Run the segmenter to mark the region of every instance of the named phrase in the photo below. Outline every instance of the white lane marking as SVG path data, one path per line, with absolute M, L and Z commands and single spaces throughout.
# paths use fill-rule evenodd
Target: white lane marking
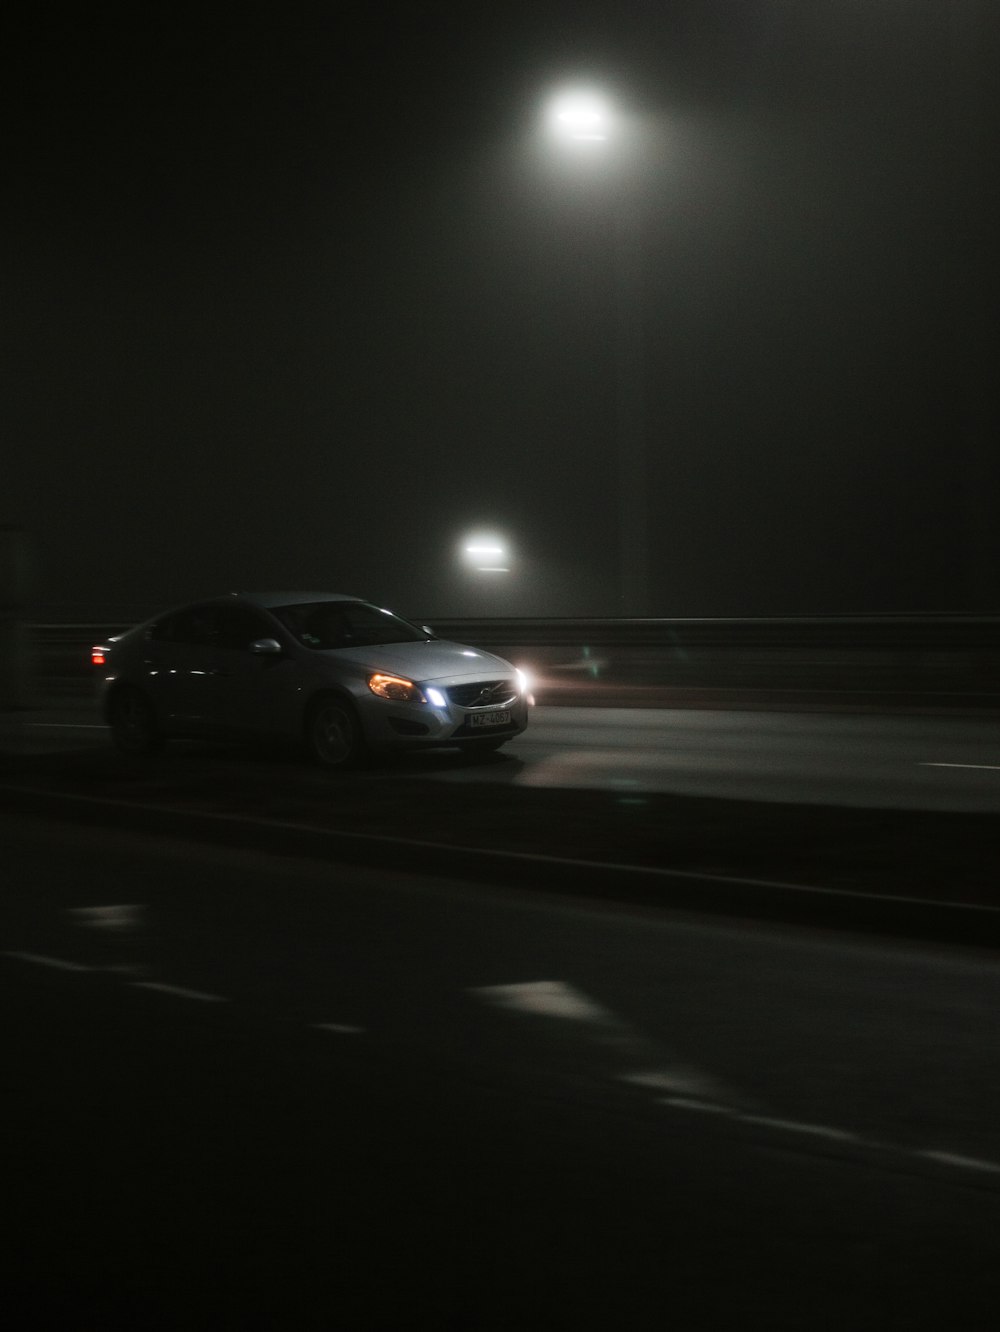
M 1000 1163 L 939 1150 L 915 1150 L 904 1148 L 897 1144 L 867 1140 L 855 1133 L 829 1126 L 747 1114 L 720 1104 L 676 1096 L 660 1098 L 659 1103 L 678 1109 L 732 1117 L 740 1122 L 825 1138 L 833 1141 L 846 1142 L 884 1152 L 901 1152 L 913 1158 L 988 1175 L 1000 1175 Z
M 1000 1164 L 946 1152 L 929 1150 L 913 1152 L 916 1156 L 944 1164 L 992 1174 L 1000 1174 Z
M 40 955 L 28 952 L 5 950 L 5 956 L 32 963 L 56 969 L 74 972 L 89 972 L 95 969 L 89 966 L 45 955 Z
M 681 1096 L 660 1097 L 660 1103 L 674 1108 L 733 1117 L 744 1123 L 821 1137 L 832 1140 L 859 1143 L 863 1141 L 856 1133 L 828 1126 L 743 1113 L 722 1103 Z M 528 1005 L 525 1010 L 581 1020 L 581 1016 L 593 1021 L 593 1013 L 607 1014 L 605 1010 L 580 995 L 575 1002 L 573 989 L 558 982 L 542 982 L 524 986 L 483 987 L 471 993 L 526 990 L 541 991 L 542 1009 Z M 659 1070 L 622 1076 L 623 1081 L 656 1089 L 694 1089 L 701 1076 L 691 1069 L 692 1076 L 687 1083 L 679 1070 Z M 922 1150 L 908 1153 L 918 1158 L 981 1173 L 1000 1175 L 1000 1164 L 959 1154 L 936 1150 Z M 131 981 L 130 986 L 203 1002 L 220 1003 L 231 1002 L 227 997 L 161 982 Z M 95 968 L 63 959 L 16 950 L 4 950 L 3 956 L 69 972 L 93 972 Z M 340 1034 L 365 1034 L 365 1028 L 344 1023 L 313 1023 L 313 1028 Z M 523 1006 L 508 998 L 497 1001 L 515 1008 Z M 554 1010 L 546 1007 L 554 995 Z M 121 971 L 125 968 L 108 968 L 112 971 Z
M 470 988 L 469 993 L 491 1005 L 525 1014 L 574 1022 L 584 1028 L 593 1042 L 633 1065 L 632 1071 L 616 1075 L 619 1080 L 641 1086 L 718 1102 L 731 1102 L 739 1099 L 710 1075 L 682 1061 L 665 1058 L 663 1048 L 636 1032 L 609 1010 L 570 985 L 559 981 L 538 981 L 525 983 Z
M 473 988 L 470 993 L 497 1006 L 531 1014 L 587 1022 L 607 1023 L 615 1020 L 610 1012 L 567 984 L 555 981 L 538 982 Z
M 706 1102 L 691 1098 L 673 1096 L 661 1098 L 661 1103 L 677 1108 L 713 1114 L 730 1115 L 737 1113 L 727 1106 L 711 1102 Z
M 672 1067 L 631 1073 L 620 1075 L 619 1080 L 629 1084 L 658 1091 L 687 1094 L 694 1097 L 711 1097 L 722 1089 L 714 1078 L 690 1066 L 679 1065 Z
M 135 988 L 141 988 L 199 1001 L 219 1003 L 230 1002 L 227 997 L 178 986 L 166 983 L 150 981 L 134 981 L 128 983 Z
M 113 905 L 73 908 L 68 910 L 69 915 L 76 918 L 76 922 L 83 927 L 115 932 L 132 930 L 138 928 L 141 914 L 145 908 L 140 904 Z
M 818 1136 L 841 1141 L 859 1141 L 857 1134 L 829 1126 L 755 1115 L 741 1114 L 738 1119 L 745 1123 Z
M 1000 765 L 947 762 L 922 762 L 917 765 L 938 768 L 966 769 L 994 771 L 1000 771 Z

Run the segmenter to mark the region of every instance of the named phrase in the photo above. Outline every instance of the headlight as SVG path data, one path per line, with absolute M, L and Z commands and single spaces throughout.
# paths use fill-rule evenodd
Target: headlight
M 387 674 L 378 673 L 369 677 L 367 683 L 370 690 L 376 695 L 389 700 L 396 701 L 420 702 L 424 701 L 422 693 L 418 686 L 408 679 Z
M 525 671 L 519 668 L 515 668 L 520 693 L 523 695 L 529 694 L 531 687 L 531 678 Z

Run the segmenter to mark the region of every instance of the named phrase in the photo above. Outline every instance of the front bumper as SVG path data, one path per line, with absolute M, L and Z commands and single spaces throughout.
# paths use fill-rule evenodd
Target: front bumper
M 407 703 L 381 699 L 372 694 L 359 709 L 367 743 L 376 748 L 386 748 L 404 746 L 431 746 L 506 739 L 520 734 L 527 728 L 529 707 L 526 695 L 520 695 L 506 707 L 464 708 L 450 701 L 443 708 L 427 703 Z M 476 722 L 473 718 L 497 717 L 508 713 L 509 720 L 495 724 Z

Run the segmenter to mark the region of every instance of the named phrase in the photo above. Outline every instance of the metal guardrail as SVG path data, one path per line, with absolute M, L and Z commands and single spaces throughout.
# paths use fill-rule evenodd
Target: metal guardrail
M 876 647 L 898 650 L 927 649 L 980 649 L 1000 652 L 1000 616 L 929 616 L 901 615 L 895 616 L 766 617 L 746 618 L 508 618 L 433 620 L 433 626 L 438 633 L 472 634 L 488 641 L 546 645 L 574 644 L 584 641 L 602 645 L 679 647 L 725 647 L 757 645 L 771 649 L 781 647 L 846 647 L 852 650 Z
M 614 695 L 653 690 L 666 699 L 695 690 L 860 693 L 927 696 L 946 705 L 957 702 L 979 707 L 1000 707 L 1000 616 L 853 616 L 743 619 L 431 618 L 437 634 L 497 651 L 532 670 L 543 698 L 614 702 Z M 120 622 L 27 625 L 33 676 L 42 684 L 88 678 L 90 645 L 129 627 Z
M 544 677 L 550 689 L 565 690 L 572 680 L 576 694 L 588 680 L 591 692 L 604 689 L 828 691 L 979 697 L 979 705 L 1000 706 L 1000 616 L 902 617 L 628 620 L 459 620 L 434 624 L 439 632 L 516 657 Z

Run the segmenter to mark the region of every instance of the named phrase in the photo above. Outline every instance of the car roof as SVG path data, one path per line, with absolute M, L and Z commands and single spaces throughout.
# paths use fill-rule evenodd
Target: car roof
M 321 592 L 288 591 L 286 592 L 240 592 L 231 594 L 243 601 L 265 608 L 328 601 L 359 601 L 364 599 L 357 596 L 331 592 Z

